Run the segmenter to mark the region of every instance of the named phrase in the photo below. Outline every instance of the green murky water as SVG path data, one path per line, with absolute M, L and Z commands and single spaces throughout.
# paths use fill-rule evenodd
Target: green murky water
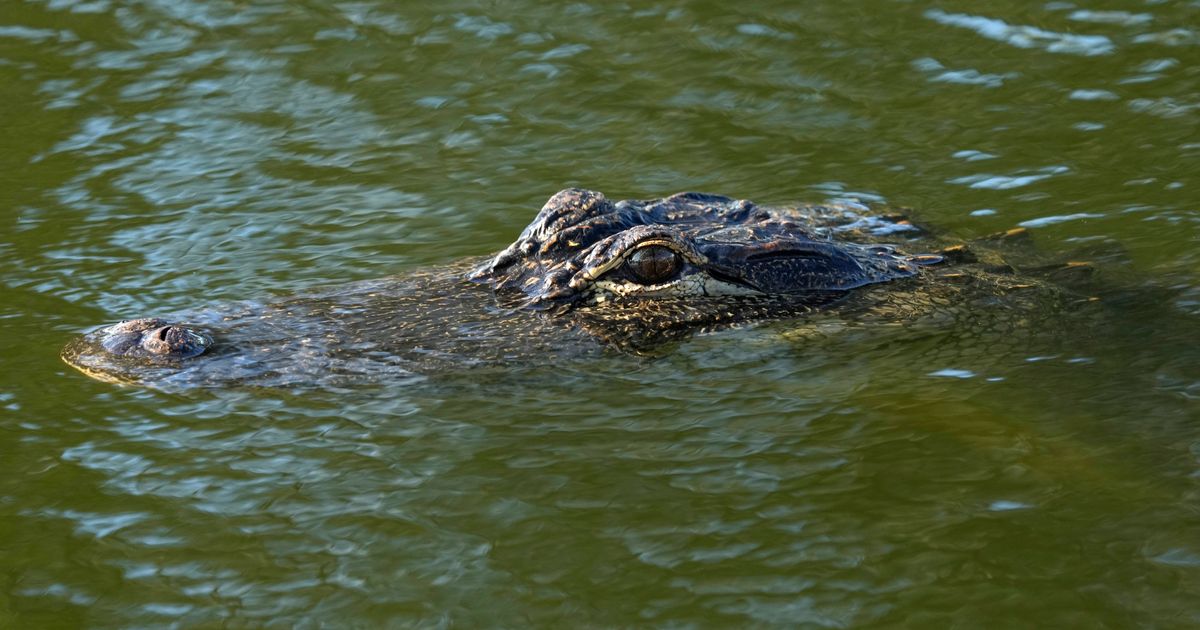
M 1200 624 L 1200 247 L 1200 2 L 1100 2 L 607 3 L 353 2 L 10 0 L 0 10 L 0 209 L 0 358 L 0 627 L 742 627 L 751 626 L 898 627 L 1191 627 Z M 855 332 L 818 345 L 737 331 L 696 338 L 658 361 L 612 356 L 580 364 L 488 370 L 348 391 L 221 391 L 182 396 L 92 382 L 58 361 L 58 349 L 76 332 L 117 319 L 394 273 L 503 248 L 552 192 L 574 184 L 626 198 L 700 189 L 777 204 L 851 197 L 913 207 L 921 219 L 963 239 L 1026 224 L 1047 251 L 1122 245 L 1130 262 L 1100 275 L 1124 288 L 1103 306 L 1103 319 L 989 336 L 965 326 L 939 336 Z

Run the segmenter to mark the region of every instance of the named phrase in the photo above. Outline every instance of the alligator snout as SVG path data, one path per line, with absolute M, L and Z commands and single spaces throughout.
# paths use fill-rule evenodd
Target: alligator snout
M 100 331 L 102 347 L 111 354 L 123 356 L 169 359 L 184 359 L 196 356 L 206 351 L 212 344 L 211 336 L 200 330 L 183 324 L 173 324 L 159 318 L 143 318 L 119 322 Z

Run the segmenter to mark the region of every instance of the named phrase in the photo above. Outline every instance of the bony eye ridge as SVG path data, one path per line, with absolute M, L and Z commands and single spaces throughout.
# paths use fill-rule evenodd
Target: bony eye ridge
M 632 278 L 642 284 L 650 285 L 663 283 L 677 277 L 682 267 L 682 261 L 678 253 L 672 248 L 661 245 L 649 245 L 640 248 L 631 253 L 625 262 L 625 266 Z

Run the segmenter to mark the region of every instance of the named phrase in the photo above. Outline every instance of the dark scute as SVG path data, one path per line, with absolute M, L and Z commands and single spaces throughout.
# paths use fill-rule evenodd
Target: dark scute
M 745 262 L 741 274 L 744 281 L 765 293 L 794 293 L 818 289 L 835 289 L 862 284 L 865 279 L 863 268 L 855 259 L 837 250 L 826 252 L 784 252 L 749 256 Z

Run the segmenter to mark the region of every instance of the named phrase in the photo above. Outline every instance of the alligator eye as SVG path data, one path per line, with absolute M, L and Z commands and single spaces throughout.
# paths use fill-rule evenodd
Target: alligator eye
M 641 284 L 658 284 L 671 279 L 678 274 L 682 266 L 680 258 L 676 252 L 668 247 L 657 245 L 651 245 L 637 250 L 630 255 L 625 264 L 633 278 Z

